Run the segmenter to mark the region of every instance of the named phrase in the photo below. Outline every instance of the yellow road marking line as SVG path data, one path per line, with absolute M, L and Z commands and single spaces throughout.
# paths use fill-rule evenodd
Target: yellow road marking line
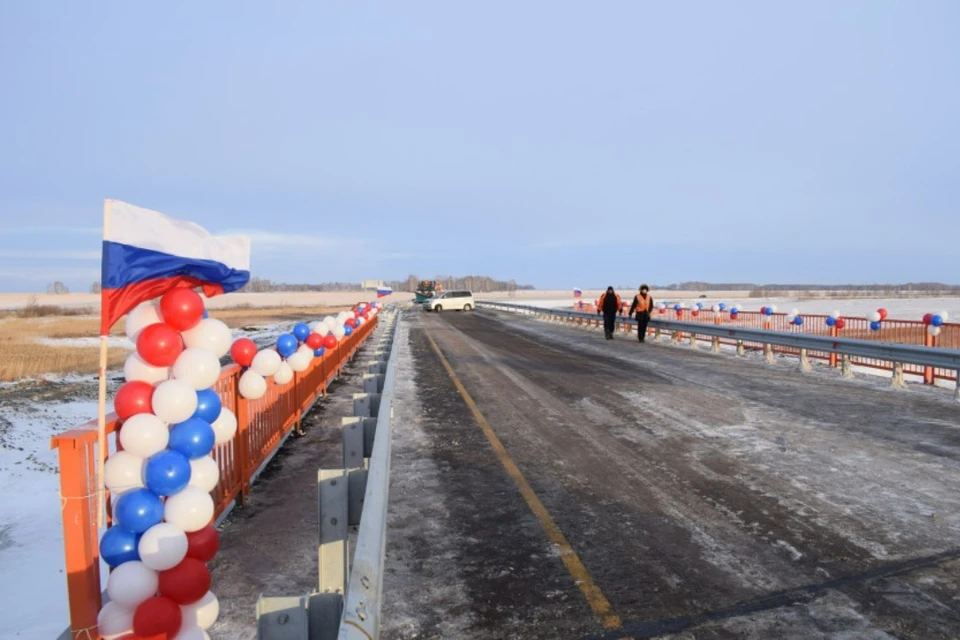
M 619 629 L 623 624 L 581 560 L 569 543 L 546 508 L 539 499 L 496 435 L 432 337 L 426 334 L 432 347 L 493 448 L 500 461 L 517 486 L 531 511 L 536 516 L 551 542 L 558 546 L 563 562 L 583 593 L 588 603 L 605 629 L 612 630 Z

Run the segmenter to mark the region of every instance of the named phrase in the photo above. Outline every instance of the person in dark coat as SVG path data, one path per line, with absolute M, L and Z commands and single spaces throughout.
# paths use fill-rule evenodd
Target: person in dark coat
M 597 308 L 598 314 L 602 312 L 604 319 L 604 330 L 606 339 L 613 339 L 617 314 L 621 310 L 622 302 L 620 296 L 616 294 L 612 286 L 610 286 L 598 301 Z
M 645 283 L 639 286 L 639 292 L 634 298 L 628 314 L 630 316 L 634 315 L 638 324 L 638 339 L 640 343 L 644 342 L 651 313 L 653 306 L 653 300 L 649 293 L 649 288 Z

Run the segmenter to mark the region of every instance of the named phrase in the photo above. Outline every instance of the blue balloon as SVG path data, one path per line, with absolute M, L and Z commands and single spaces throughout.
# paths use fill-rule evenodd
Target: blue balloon
M 212 389 L 204 389 L 197 392 L 198 405 L 196 410 L 192 417 L 201 419 L 209 423 L 215 422 L 219 416 L 222 410 L 222 403 L 218 394 Z
M 209 313 L 207 309 L 205 307 L 203 313 L 202 317 L 205 319 L 209 318 Z
M 314 356 L 317 357 L 321 357 L 323 356 L 325 352 L 325 348 L 321 346 L 321 348 L 314 350 Z
M 874 331 L 879 331 L 881 328 L 881 322 L 877 321 L 872 321 L 870 324 L 870 329 Z
M 210 424 L 198 418 L 190 418 L 185 421 L 174 425 L 170 432 L 168 447 L 189 459 L 195 459 L 208 455 L 213 449 L 215 442 L 215 434 Z
M 299 345 L 296 337 L 291 334 L 281 334 L 277 340 L 277 350 L 282 358 L 287 358 L 297 351 Z
M 153 492 L 160 496 L 169 496 L 177 493 L 188 485 L 191 475 L 191 467 L 188 459 L 177 451 L 168 449 L 160 452 L 149 458 L 146 462 L 144 470 L 145 485 Z
M 934 326 L 939 327 L 943 325 L 943 320 L 942 316 L 938 315 L 933 315 L 931 319 L 931 325 Z
M 675 311 L 680 311 L 682 307 L 681 306 L 680 304 L 677 304 L 673 306 Z
M 726 304 L 722 302 L 718 304 L 718 306 L 720 310 L 725 310 L 726 308 Z
M 831 327 L 835 326 L 836 322 L 836 321 L 832 316 L 828 316 L 826 319 L 826 324 Z
M 698 309 L 702 309 L 703 308 L 703 304 L 697 301 L 696 306 Z
M 795 325 L 800 326 L 803 324 L 803 317 L 801 316 L 796 316 L 793 321 Z
M 305 341 L 310 334 L 310 330 L 308 325 L 304 323 L 299 323 L 294 326 L 292 333 L 295 337 L 301 342 Z
M 764 314 L 768 316 L 772 316 L 773 315 L 773 311 L 772 308 L 768 307 L 767 306 L 764 310 Z
M 162 520 L 164 512 L 163 504 L 159 497 L 147 488 L 139 488 L 125 492 L 116 502 L 113 515 L 118 525 L 134 533 L 142 533 Z
M 344 331 L 346 336 L 350 336 L 353 332 L 353 328 L 348 325 L 344 325 Z
M 100 556 L 110 567 L 116 567 L 128 561 L 139 561 L 138 545 L 141 535 L 130 531 L 120 526 L 115 526 L 108 529 L 101 538 L 100 547 Z

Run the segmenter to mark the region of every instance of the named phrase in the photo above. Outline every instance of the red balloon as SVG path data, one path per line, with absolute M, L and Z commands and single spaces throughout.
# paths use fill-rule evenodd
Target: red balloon
M 693 310 L 692 309 L 691 315 L 695 317 L 699 315 L 699 310 L 695 310 L 697 309 Z
M 209 591 L 211 584 L 210 572 L 201 560 L 186 556 L 179 564 L 168 570 L 159 572 L 159 593 L 177 604 L 185 605 L 193 603 L 199 600 Z
M 186 534 L 188 543 L 187 557 L 194 558 L 202 562 L 209 562 L 216 554 L 219 548 L 219 536 L 214 526 L 211 524 L 200 530 Z
M 931 325 L 932 323 L 932 319 L 933 315 L 932 313 L 928 313 L 923 316 L 923 323 L 927 325 Z
M 310 348 L 315 350 L 320 348 L 324 346 L 324 337 L 316 333 L 310 333 L 305 342 Z
M 173 365 L 183 350 L 182 338 L 176 329 L 165 323 L 154 323 L 142 329 L 137 338 L 137 351 L 142 358 L 151 365 L 159 367 L 169 367 Z
M 165 633 L 165 637 L 172 638 L 179 632 L 182 624 L 182 613 L 179 605 L 168 598 L 162 597 L 152 597 L 139 604 L 134 612 L 133 629 L 137 636 L 146 637 L 159 636 Z
M 324 339 L 324 346 L 331 349 L 337 347 L 338 343 L 336 336 L 332 334 L 328 334 Z
M 357 324 L 356 320 L 353 318 L 348 318 L 345 324 L 346 324 L 352 328 L 356 328 Z
M 760 312 L 761 314 L 765 314 L 766 312 L 767 307 L 766 306 L 762 306 L 764 307 L 761 307 Z
M 845 320 L 842 318 L 840 318 L 836 320 L 835 325 L 837 329 L 843 329 L 845 326 Z
M 666 309 L 664 308 L 660 308 L 659 310 L 660 314 L 664 314 L 666 313 Z
M 888 312 L 885 308 L 881 308 L 877 310 L 880 315 L 881 319 L 881 320 L 885 320 L 888 316 Z
M 204 305 L 200 296 L 192 289 L 180 287 L 170 290 L 161 297 L 160 304 L 160 313 L 165 323 L 180 331 L 185 331 L 193 328 L 203 319 Z
M 250 338 L 240 338 L 232 344 L 230 352 L 233 361 L 243 367 L 249 367 L 258 351 L 256 344 Z
M 119 388 L 114 400 L 114 410 L 121 421 L 125 421 L 132 416 L 143 413 L 152 413 L 152 396 L 155 388 L 149 383 L 142 381 L 132 381 L 124 384 Z

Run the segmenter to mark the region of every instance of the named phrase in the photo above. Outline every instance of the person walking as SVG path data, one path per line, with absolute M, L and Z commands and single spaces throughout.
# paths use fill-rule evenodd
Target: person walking
M 606 339 L 613 339 L 613 336 L 617 315 L 622 305 L 620 295 L 616 294 L 612 286 L 609 286 L 604 294 L 599 298 L 597 308 L 598 314 L 602 313 L 604 318 L 604 330 Z
M 649 293 L 649 287 L 645 284 L 641 284 L 638 293 L 634 298 L 629 311 L 628 316 L 635 316 L 638 325 L 637 329 L 639 342 L 645 342 L 645 338 L 652 308 L 653 308 L 653 300 Z

